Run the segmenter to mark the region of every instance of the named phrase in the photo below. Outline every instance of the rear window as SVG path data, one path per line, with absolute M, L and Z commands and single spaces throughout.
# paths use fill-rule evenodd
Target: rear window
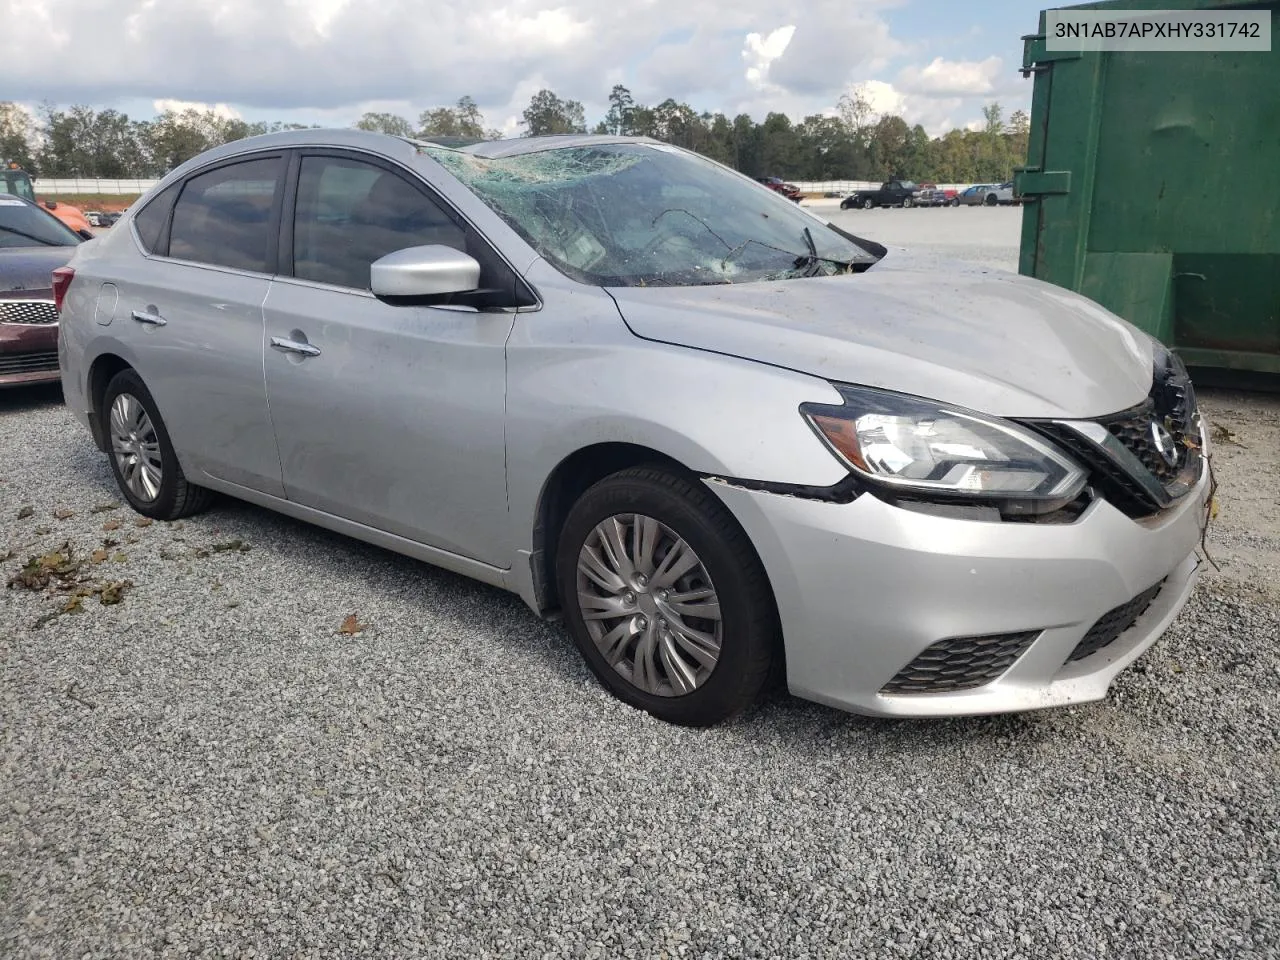
M 234 163 L 191 178 L 185 184 L 174 208 L 168 253 L 169 257 L 263 273 L 274 273 L 270 259 L 271 217 L 276 194 L 281 189 L 284 167 L 282 158 L 272 157 Z

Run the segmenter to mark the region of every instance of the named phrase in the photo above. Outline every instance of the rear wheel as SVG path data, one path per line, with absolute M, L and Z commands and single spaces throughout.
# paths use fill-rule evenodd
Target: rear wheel
M 911 208 L 914 204 L 913 199 L 909 197 L 903 199 L 903 208 Z
M 135 511 L 153 519 L 172 520 L 193 514 L 206 508 L 212 497 L 211 492 L 188 482 L 179 464 L 167 430 L 149 390 L 134 370 L 126 369 L 116 374 L 108 384 L 103 397 L 100 411 L 107 435 L 111 467 L 121 493 Z
M 705 727 L 729 719 L 755 703 L 768 681 L 778 645 L 777 619 L 767 578 L 751 542 L 726 508 L 703 486 L 661 468 L 641 467 L 618 472 L 591 487 L 575 504 L 565 522 L 557 551 L 557 583 L 568 629 L 594 674 L 616 697 L 667 722 Z

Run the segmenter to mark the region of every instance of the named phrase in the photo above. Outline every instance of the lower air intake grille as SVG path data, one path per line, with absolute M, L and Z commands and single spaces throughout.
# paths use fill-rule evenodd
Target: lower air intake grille
M 1093 655 L 1115 641 L 1143 615 L 1164 586 L 1163 580 L 1152 587 L 1125 603 L 1104 614 L 1093 626 L 1079 643 L 1068 658 L 1068 662 L 1078 661 Z
M 42 372 L 55 372 L 59 370 L 59 360 L 57 350 L 8 355 L 0 355 L 0 376 Z
M 1038 635 L 1039 631 L 946 639 L 933 644 L 920 654 L 881 689 L 882 694 L 922 694 L 951 692 L 979 687 L 998 679 L 1026 651 Z

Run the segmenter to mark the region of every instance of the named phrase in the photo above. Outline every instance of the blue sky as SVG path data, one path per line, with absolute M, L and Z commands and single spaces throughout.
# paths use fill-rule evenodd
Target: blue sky
M 30 105 L 46 100 L 120 109 L 143 119 L 170 105 L 209 105 L 250 120 L 273 119 L 347 126 L 365 110 L 390 111 L 415 119 L 419 111 L 470 95 L 478 101 L 490 126 L 514 133 L 531 95 L 543 86 L 584 103 L 589 122 L 602 116 L 612 84 L 626 83 L 640 102 L 655 103 L 669 96 L 700 109 L 754 115 L 777 109 L 794 117 L 830 111 L 845 91 L 861 90 L 878 112 L 896 112 L 934 132 L 978 122 L 985 103 L 999 99 L 1007 114 L 1029 104 L 1031 83 L 1018 75 L 1022 35 L 1036 29 L 1041 0 L 627 0 L 446 0 L 128 0 L 24 0 L 24 17 L 12 20 L 0 38 L 6 95 Z

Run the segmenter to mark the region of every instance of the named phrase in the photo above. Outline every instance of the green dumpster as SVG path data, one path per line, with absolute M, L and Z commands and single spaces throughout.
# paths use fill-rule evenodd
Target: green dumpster
M 1027 165 L 1017 173 L 1015 189 L 1025 197 L 1019 272 L 1080 292 L 1165 342 L 1191 366 L 1280 374 L 1280 26 L 1280 0 L 1129 0 L 1075 5 L 1074 10 L 1269 10 L 1273 41 L 1271 52 L 1068 52 L 1047 50 L 1045 12 L 1041 14 L 1038 34 L 1025 37 L 1023 74 L 1035 76 Z

